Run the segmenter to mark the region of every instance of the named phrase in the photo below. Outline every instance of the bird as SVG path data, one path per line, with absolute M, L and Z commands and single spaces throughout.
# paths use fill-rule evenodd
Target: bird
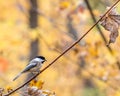
M 40 72 L 40 69 L 45 61 L 48 61 L 44 58 L 46 57 L 40 56 L 36 56 L 35 58 L 31 60 L 27 66 L 26 66 L 24 70 L 19 73 L 13 80 L 14 81 L 24 73 L 29 72 L 34 73 L 32 74 Z

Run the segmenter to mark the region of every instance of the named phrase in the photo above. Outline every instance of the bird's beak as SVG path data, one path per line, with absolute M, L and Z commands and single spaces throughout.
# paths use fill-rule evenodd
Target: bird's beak
M 47 61 L 46 58 L 45 61 Z

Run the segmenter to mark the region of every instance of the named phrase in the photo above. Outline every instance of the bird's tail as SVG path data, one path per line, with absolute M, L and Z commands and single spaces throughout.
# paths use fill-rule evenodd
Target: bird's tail
M 12 80 L 14 81 L 22 74 L 20 73 Z

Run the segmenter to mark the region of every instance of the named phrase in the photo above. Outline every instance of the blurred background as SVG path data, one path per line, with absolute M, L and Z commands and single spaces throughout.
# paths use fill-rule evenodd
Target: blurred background
M 44 65 L 43 68 L 58 56 L 76 40 L 84 34 L 100 17 L 100 15 L 106 13 L 106 7 L 111 5 L 117 0 L 11 0 L 6 2 L 6 0 L 0 0 L 0 61 L 0 88 L 4 88 L 6 89 L 10 87 L 14 89 L 24 83 L 28 79 L 31 77 L 26 74 L 22 75 L 20 78 L 13 82 L 12 79 L 27 65 L 29 61 L 37 55 L 41 55 L 46 57 L 47 61 Z M 120 96 L 119 86 L 120 82 L 120 54 L 119 56 L 120 50 L 120 40 L 118 36 L 116 42 L 108 47 L 106 45 L 109 39 L 109 35 L 110 33 L 100 26 L 96 26 L 92 31 L 73 48 L 59 60 L 40 75 L 38 76 L 38 80 L 45 82 L 42 89 L 49 90 L 56 93 L 56 96 Z M 118 12 L 120 12 L 119 3 L 116 7 Z M 19 96 L 18 94 L 13 96 Z

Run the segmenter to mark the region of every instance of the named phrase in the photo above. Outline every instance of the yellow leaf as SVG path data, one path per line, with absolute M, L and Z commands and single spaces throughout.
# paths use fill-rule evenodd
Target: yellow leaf
M 30 82 L 30 86 L 35 86 L 39 88 L 40 89 L 42 89 L 44 82 L 40 80 L 40 81 L 33 80 Z
M 8 86 L 7 85 L 6 89 L 8 93 L 12 91 L 13 90 L 12 87 Z
M 40 89 L 42 89 L 44 82 L 40 80 L 41 81 L 37 81 L 36 86 Z
M 71 4 L 67 1 L 62 2 L 60 4 L 60 8 L 63 9 L 68 8 L 70 5 Z

